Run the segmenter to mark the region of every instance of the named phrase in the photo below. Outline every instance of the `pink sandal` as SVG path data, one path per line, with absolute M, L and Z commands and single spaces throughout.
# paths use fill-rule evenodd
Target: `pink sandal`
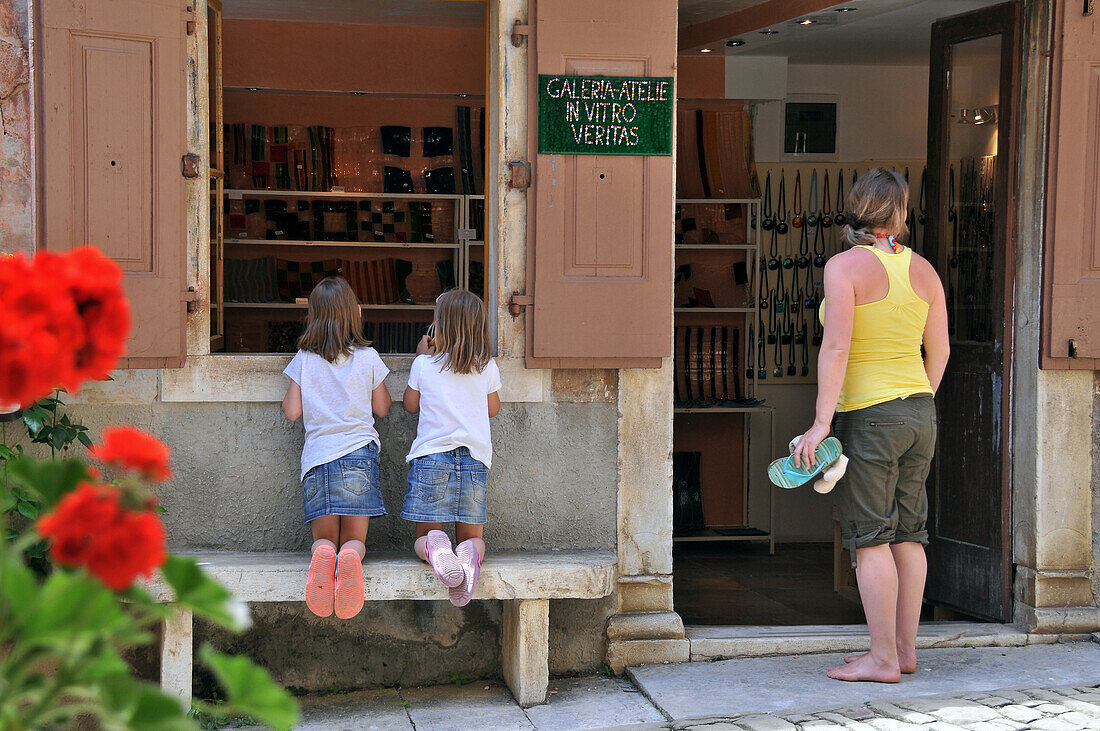
M 428 562 L 437 577 L 444 586 L 451 588 L 461 585 L 464 579 L 464 572 L 458 558 L 452 548 L 450 540 L 445 532 L 438 530 L 432 530 L 427 533 L 426 550 Z
M 322 545 L 315 550 L 312 555 L 307 580 L 306 593 L 306 603 L 311 612 L 320 617 L 329 617 L 334 611 L 334 577 L 337 560 L 336 551 L 332 546 Z
M 338 557 L 334 598 L 336 617 L 343 619 L 348 619 L 357 615 L 363 607 L 364 601 L 364 590 L 363 571 L 361 558 L 355 550 L 349 548 L 341 551 Z
M 481 556 L 472 542 L 468 540 L 461 543 L 455 550 L 457 559 L 462 568 L 464 575 L 464 581 L 458 586 L 450 589 L 449 598 L 453 605 L 461 607 L 469 603 L 475 591 L 477 582 L 480 574 Z

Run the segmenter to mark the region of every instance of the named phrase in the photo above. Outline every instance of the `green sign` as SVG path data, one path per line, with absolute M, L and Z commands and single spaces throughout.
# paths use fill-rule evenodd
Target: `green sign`
M 673 81 L 671 77 L 654 78 L 546 75 L 539 74 L 538 108 L 538 153 L 543 154 L 635 155 L 672 155 Z

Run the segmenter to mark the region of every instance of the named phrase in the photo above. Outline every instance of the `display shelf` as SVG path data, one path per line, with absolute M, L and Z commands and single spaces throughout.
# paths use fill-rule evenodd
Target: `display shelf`
M 348 241 L 302 240 L 236 238 L 229 238 L 223 242 L 228 245 L 265 245 L 288 246 L 335 247 L 372 248 L 437 249 L 460 249 L 463 244 L 453 243 L 415 242 L 384 242 L 368 241 L 364 242 Z
M 228 309 L 308 309 L 308 303 L 268 302 L 261 303 L 245 302 L 227 302 L 223 305 Z M 363 304 L 359 306 L 364 310 L 434 310 L 434 304 L 402 304 Z
M 740 535 L 724 535 L 712 529 L 709 528 L 684 535 L 673 535 L 673 543 L 730 541 L 743 542 L 766 542 L 772 545 L 771 552 L 774 553 L 774 535 L 770 532 L 763 532 Z
M 678 244 L 673 247 L 677 250 L 709 250 L 720 251 L 735 250 L 754 251 L 758 248 L 755 244 Z
M 226 86 L 222 89 L 227 93 L 262 94 L 273 94 L 293 96 L 349 96 L 394 99 L 432 99 L 477 101 L 486 99 L 484 95 L 459 93 L 395 92 L 360 90 L 293 89 L 280 87 L 232 86 Z
M 761 200 L 757 198 L 735 198 L 731 199 L 711 198 L 706 198 L 684 199 L 679 198 L 674 201 L 678 204 L 749 204 L 758 206 Z
M 290 198 L 341 199 L 367 199 L 410 200 L 420 201 L 425 200 L 459 201 L 467 197 L 461 194 L 395 193 L 388 193 L 333 191 L 328 192 L 318 191 L 304 191 L 277 189 L 226 189 L 224 194 L 231 199 L 246 197 Z
M 751 307 L 735 307 L 731 308 L 725 307 L 676 307 L 673 312 L 681 313 L 755 313 L 757 308 Z

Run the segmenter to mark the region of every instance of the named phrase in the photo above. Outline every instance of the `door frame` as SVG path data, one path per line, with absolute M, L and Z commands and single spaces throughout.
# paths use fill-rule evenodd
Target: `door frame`
M 927 166 L 930 172 L 949 165 L 949 124 L 933 127 L 933 116 L 950 119 L 950 91 L 940 81 L 950 67 L 952 45 L 993 35 L 1001 35 L 1000 90 L 998 129 L 997 165 L 1001 172 L 996 182 L 995 199 L 1006 204 L 995 220 L 994 238 L 1004 244 L 1001 398 L 1001 467 L 1000 584 L 1002 615 L 991 619 L 1010 622 L 1013 614 L 1012 507 L 1013 463 L 1012 459 L 1014 390 L 1016 257 L 1016 213 L 1018 209 L 1017 160 L 1020 120 L 1023 9 L 1021 2 L 1013 1 L 937 21 L 933 26 L 929 70 L 929 114 Z M 926 252 L 935 267 L 946 260 L 948 191 L 945 176 L 930 173 L 927 177 L 928 225 L 938 238 L 937 247 Z

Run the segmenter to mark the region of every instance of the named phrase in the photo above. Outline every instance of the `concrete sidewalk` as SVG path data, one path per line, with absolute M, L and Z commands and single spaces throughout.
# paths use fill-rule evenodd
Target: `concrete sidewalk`
M 569 729 L 738 729 L 787 731 L 834 728 L 880 731 L 927 728 L 939 731 L 962 728 L 989 731 L 1000 729 L 1100 729 L 1100 643 L 1079 642 L 1021 647 L 928 649 L 920 654 L 921 669 L 894 685 L 836 682 L 825 677 L 824 669 L 841 661 L 839 654 L 739 659 L 630 668 L 625 679 L 600 676 L 552 680 L 549 703 L 522 710 L 502 684 L 482 682 L 424 688 L 371 691 L 341 695 L 304 698 L 301 729 L 333 731 L 344 729 L 414 729 L 418 731 L 452 729 L 532 729 L 562 731 Z

